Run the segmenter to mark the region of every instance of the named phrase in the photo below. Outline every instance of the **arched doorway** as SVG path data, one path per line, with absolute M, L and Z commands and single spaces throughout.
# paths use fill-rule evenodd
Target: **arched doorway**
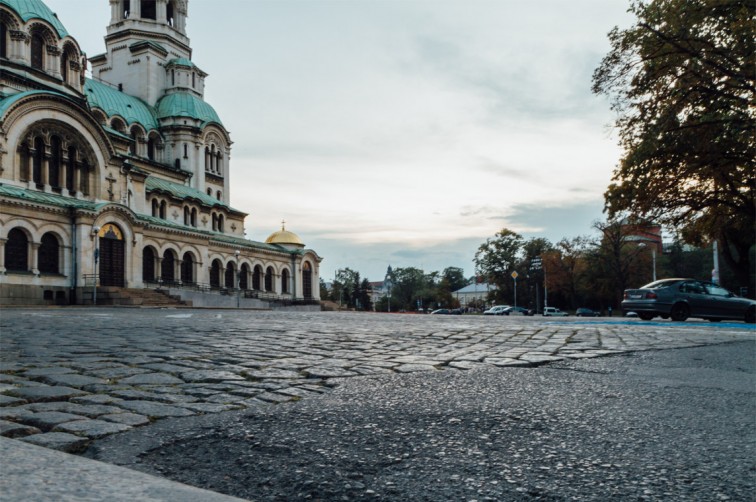
M 142 276 L 144 282 L 155 282 L 156 254 L 154 250 L 151 246 L 146 246 L 143 251 L 143 272 Z
M 185 284 L 194 284 L 194 260 L 192 252 L 185 252 L 181 264 L 181 281 Z
M 220 288 L 220 284 L 221 268 L 222 266 L 220 260 L 217 259 L 212 261 L 210 272 L 210 284 L 211 288 Z
M 303 294 L 304 298 L 309 299 L 313 298 L 312 291 L 312 271 L 311 266 L 309 262 L 304 262 L 302 269 L 302 274 Z
M 235 269 L 233 263 L 229 262 L 226 267 L 225 272 L 224 284 L 226 288 L 231 289 L 235 288 Z
M 173 251 L 169 249 L 164 252 L 163 259 L 161 265 L 161 278 L 163 283 L 170 284 L 174 283 L 176 279 L 175 269 L 176 259 L 175 255 Z
M 114 224 L 108 223 L 103 226 L 98 233 L 99 247 L 99 273 L 101 286 L 106 286 L 125 287 L 125 282 L 124 278 L 125 272 L 125 243 L 121 229 Z

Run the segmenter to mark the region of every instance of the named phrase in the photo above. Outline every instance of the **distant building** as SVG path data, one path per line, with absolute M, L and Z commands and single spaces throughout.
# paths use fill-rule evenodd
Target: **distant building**
M 465 307 L 472 303 L 477 303 L 479 302 L 488 303 L 488 294 L 497 289 L 496 285 L 485 283 L 475 283 L 464 287 L 459 290 L 453 292 L 452 296 L 460 302 L 460 306 L 464 308 Z
M 212 292 L 244 291 L 242 298 L 313 302 L 319 299 L 319 265 L 322 259 L 284 226 L 263 242 L 246 239 L 244 229 L 245 213 L 231 207 L 231 138 L 214 108 L 204 100 L 206 74 L 192 60 L 192 50 L 185 28 L 189 0 L 109 0 L 111 17 L 105 38 L 105 53 L 90 57 L 93 79 L 84 77 L 88 62 L 78 43 L 42 0 L 0 0 L 0 295 L 0 305 L 91 302 L 93 287 L 142 288 L 158 285 Z M 196 21 L 222 33 L 223 25 L 211 18 Z M 72 1 L 71 15 L 84 6 Z

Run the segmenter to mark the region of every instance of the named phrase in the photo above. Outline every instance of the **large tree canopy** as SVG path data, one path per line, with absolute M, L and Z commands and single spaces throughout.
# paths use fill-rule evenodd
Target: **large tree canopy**
M 756 62 L 754 56 L 754 19 L 753 0 L 652 0 L 635 2 L 629 10 L 638 18 L 635 25 L 626 30 L 614 29 L 608 34 L 612 48 L 593 75 L 593 92 L 612 97 L 612 108 L 619 114 L 616 123 L 624 153 L 606 194 L 606 207 L 610 218 L 625 212 L 648 218 L 676 228 L 693 244 L 714 240 L 720 241 L 724 257 L 736 272 L 742 284 L 750 283 L 750 250 L 754 244 L 756 209 L 754 194 L 756 163 Z

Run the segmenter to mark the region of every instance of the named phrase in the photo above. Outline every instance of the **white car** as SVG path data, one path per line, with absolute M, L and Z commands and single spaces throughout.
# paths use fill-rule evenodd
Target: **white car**
M 567 312 L 563 312 L 559 309 L 554 307 L 545 307 L 543 312 L 543 316 L 568 316 Z
M 509 307 L 508 305 L 499 305 L 491 308 L 483 312 L 484 315 L 506 315 L 503 311 Z

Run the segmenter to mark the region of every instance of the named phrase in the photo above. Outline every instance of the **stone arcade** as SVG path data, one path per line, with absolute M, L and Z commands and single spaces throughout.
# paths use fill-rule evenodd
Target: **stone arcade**
M 0 0 L 0 259 L 0 305 L 91 304 L 94 293 L 116 288 L 144 289 L 160 287 L 192 300 L 195 305 L 258 307 L 295 304 L 315 305 L 319 299 L 319 256 L 283 227 L 262 243 L 244 238 L 244 214 L 230 205 L 230 158 L 232 141 L 214 109 L 203 100 L 206 73 L 194 64 L 186 28 L 188 0 L 110 0 L 111 18 L 105 38 L 106 52 L 87 59 L 76 41 L 42 0 Z M 92 79 L 84 75 L 90 63 Z

